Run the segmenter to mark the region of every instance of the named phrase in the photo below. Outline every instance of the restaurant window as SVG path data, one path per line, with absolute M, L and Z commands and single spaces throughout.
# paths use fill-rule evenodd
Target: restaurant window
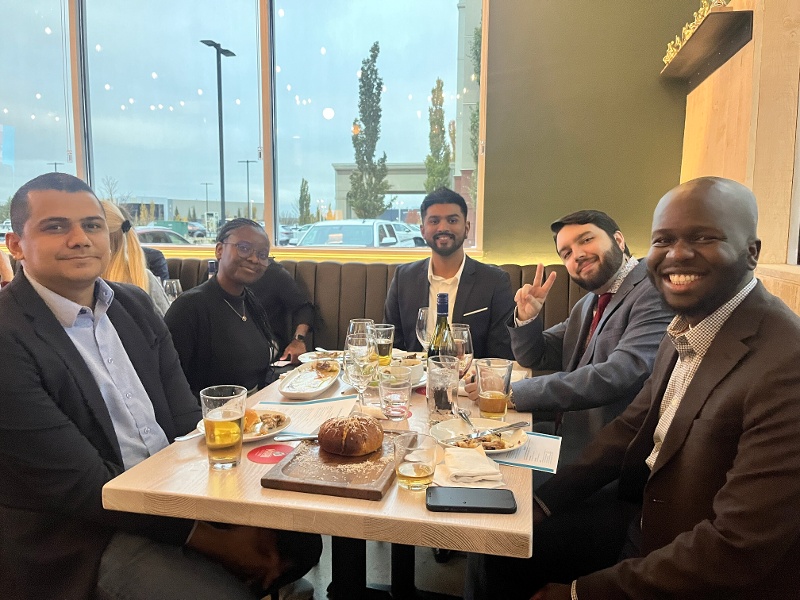
M 377 2 L 298 0 L 291 2 L 277 0 L 271 6 L 273 38 L 275 194 L 275 220 L 295 229 L 319 221 L 338 221 L 346 219 L 381 219 L 410 224 L 411 230 L 398 245 L 414 247 L 414 229 L 418 237 L 419 206 L 427 187 L 445 185 L 464 195 L 470 207 L 470 220 L 475 223 L 475 175 L 479 86 L 481 0 L 385 0 Z M 318 245 L 342 246 L 342 239 L 317 232 Z M 311 245 L 311 238 L 299 243 L 300 247 Z M 429 115 L 432 109 L 435 117 L 432 124 Z M 386 226 L 377 230 L 386 236 Z
M 0 223 L 8 218 L 9 200 L 16 190 L 29 179 L 49 171 L 77 173 L 74 157 L 68 22 L 63 1 L 55 0 L 27 0 L 23 2 L 4 2 L 0 24 L 0 139 Z
M 120 0 L 86 0 L 87 79 L 93 164 L 92 183 L 98 195 L 126 206 L 137 224 L 168 227 L 193 242 L 211 241 L 223 217 L 220 154 L 223 150 L 225 216 L 264 220 L 264 172 L 258 157 L 261 145 L 259 35 L 258 2 L 254 0 L 229 0 L 223 3 L 213 0 L 140 0 L 134 3 Z M 222 114 L 222 143 L 218 118 Z

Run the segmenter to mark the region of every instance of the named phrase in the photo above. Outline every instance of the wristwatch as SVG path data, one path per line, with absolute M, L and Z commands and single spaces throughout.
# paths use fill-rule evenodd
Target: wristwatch
M 296 334 L 298 335 L 295 335 L 294 339 L 302 342 L 305 343 L 306 339 L 306 337 L 305 336 L 301 334 Z

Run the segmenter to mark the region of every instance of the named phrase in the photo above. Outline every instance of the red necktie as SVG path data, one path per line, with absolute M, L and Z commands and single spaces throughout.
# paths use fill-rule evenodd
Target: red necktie
M 597 326 L 613 294 L 609 292 L 598 295 L 596 310 L 592 321 L 587 339 L 587 344 L 594 333 Z

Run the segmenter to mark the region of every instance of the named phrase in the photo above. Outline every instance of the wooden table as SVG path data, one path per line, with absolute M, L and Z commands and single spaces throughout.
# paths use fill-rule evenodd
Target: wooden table
M 515 557 L 530 557 L 532 550 L 532 475 L 529 469 L 500 466 L 505 481 L 516 497 L 519 511 L 511 515 L 432 513 L 425 508 L 424 493 L 405 490 L 393 485 L 381 502 L 262 488 L 260 478 L 272 466 L 251 462 L 246 457 L 248 449 L 259 445 L 245 445 L 241 465 L 227 473 L 209 469 L 204 441 L 199 438 L 173 444 L 107 483 L 103 489 L 103 504 L 106 509 L 316 533 L 342 538 L 382 541 L 409 546 L 425 546 Z M 412 417 L 400 426 L 419 431 L 427 431 L 427 408 L 424 395 L 414 394 L 412 398 Z M 275 383 L 250 397 L 251 405 L 264 400 L 276 401 L 282 399 Z M 323 395 L 332 396 L 351 391 L 340 380 Z

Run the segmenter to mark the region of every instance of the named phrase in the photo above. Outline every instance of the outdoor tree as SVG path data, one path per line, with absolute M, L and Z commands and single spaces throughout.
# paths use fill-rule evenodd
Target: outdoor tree
M 470 194 L 474 203 L 477 199 L 478 163 L 478 154 L 480 139 L 480 132 L 479 128 L 480 122 L 480 94 L 470 114 L 470 143 L 472 156 L 475 163 L 470 189 Z M 481 26 L 475 28 L 470 49 L 470 54 L 477 83 L 479 86 L 481 70 L 481 39 L 482 35 Z
M 179 210 L 176 206 L 174 213 L 173 219 L 176 221 L 180 221 L 181 220 L 181 216 L 179 212 Z
M 425 160 L 427 177 L 424 183 L 425 193 L 429 193 L 441 187 L 450 187 L 450 163 L 451 151 L 447 141 L 447 132 L 445 126 L 443 103 L 444 99 L 443 88 L 443 81 L 438 77 L 435 86 L 431 92 L 431 106 L 429 110 L 429 123 L 430 127 L 429 138 L 429 144 L 430 152 Z
M 359 81 L 359 98 L 358 105 L 359 115 L 354 119 L 352 129 L 352 140 L 355 156 L 356 169 L 350 176 L 350 190 L 345 197 L 357 216 L 363 218 L 377 218 L 391 207 L 393 200 L 385 201 L 386 194 L 391 187 L 387 180 L 386 152 L 376 161 L 375 156 L 377 143 L 380 136 L 381 100 L 383 81 L 379 75 L 376 63 L 380 49 L 377 41 L 371 46 L 369 58 L 363 59 Z
M 300 195 L 298 201 L 299 211 L 298 224 L 303 225 L 314 222 L 314 218 L 310 211 L 311 199 L 307 181 L 304 177 L 301 181 L 300 190 Z
M 101 197 L 113 203 L 116 203 L 115 197 L 117 194 L 119 187 L 118 182 L 114 177 L 107 175 L 101 179 L 100 193 Z
M 450 120 L 448 124 L 448 131 L 450 142 L 450 146 L 452 150 L 450 158 L 451 159 L 451 163 L 455 161 L 456 135 L 456 120 Z

